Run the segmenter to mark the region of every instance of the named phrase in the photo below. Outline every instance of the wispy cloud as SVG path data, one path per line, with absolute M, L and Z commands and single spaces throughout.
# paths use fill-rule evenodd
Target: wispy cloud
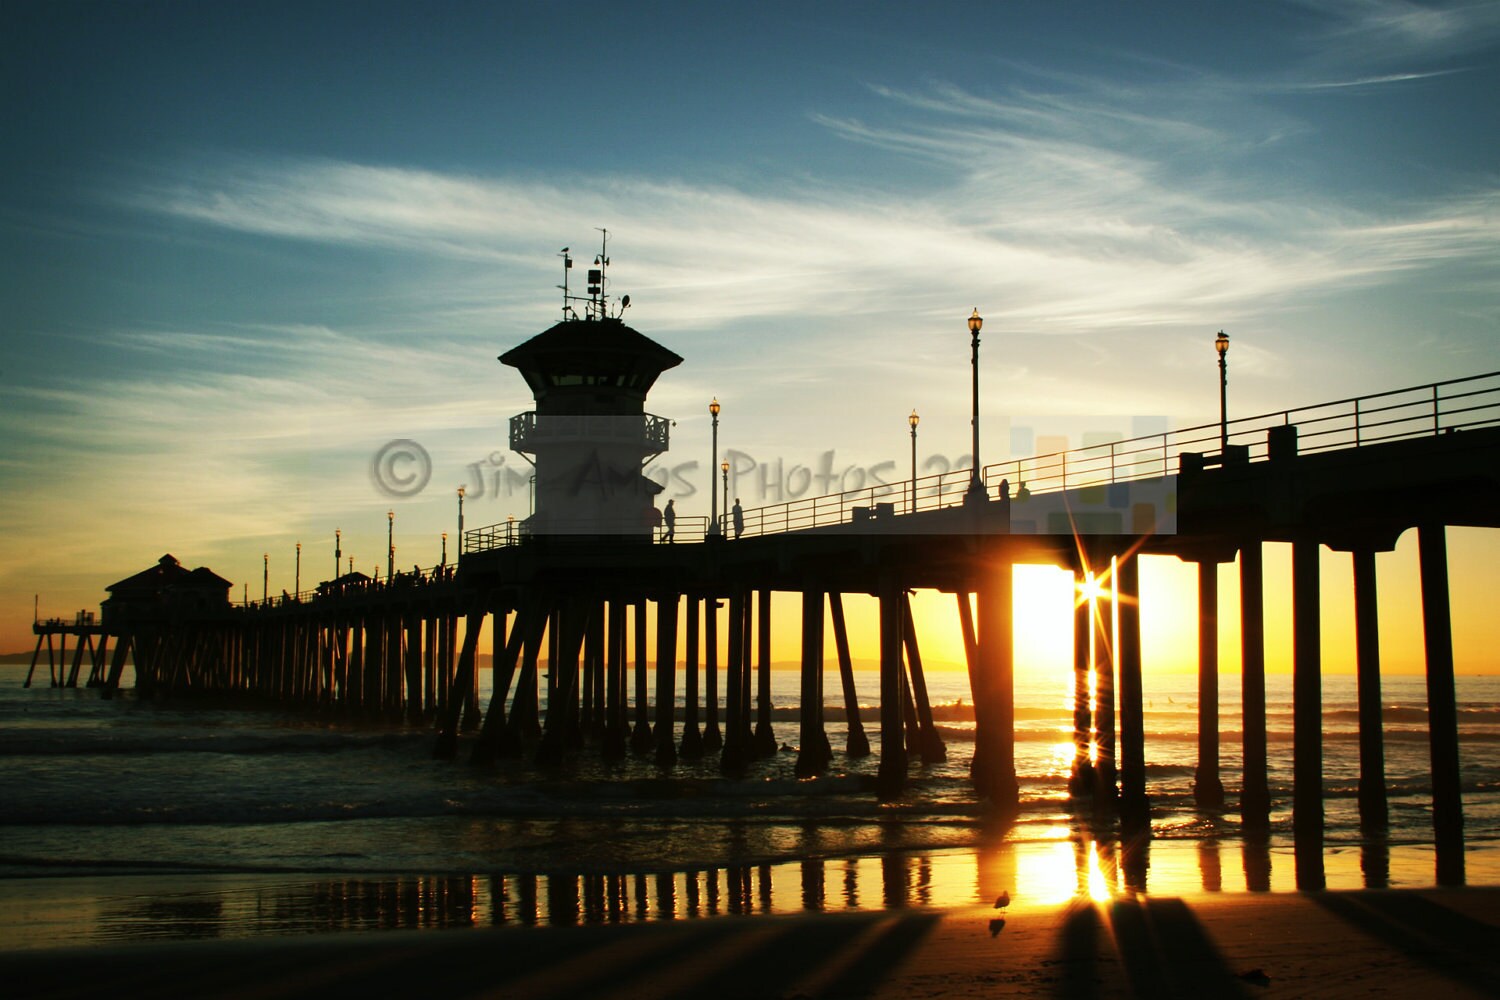
M 920 93 L 878 88 L 894 112 L 881 124 L 819 113 L 813 119 L 836 136 L 943 167 L 949 179 L 921 192 L 804 183 L 771 196 L 723 187 L 616 177 L 552 183 L 322 161 L 249 164 L 136 193 L 136 204 L 227 230 L 492 264 L 494 296 L 510 296 L 550 279 L 550 247 L 561 233 L 587 231 L 604 219 L 628 242 L 629 287 L 663 327 L 708 326 L 772 317 L 809 318 L 924 308 L 989 287 L 1003 293 L 1009 312 L 1063 330 L 1174 322 L 1208 310 L 1247 309 L 1263 299 L 1355 280 L 1445 257 L 1494 250 L 1489 194 L 1394 206 L 1380 219 L 1342 203 L 1336 195 L 1268 189 L 1260 177 L 1217 166 L 1252 152 L 1256 141 L 1217 122 L 1150 113 L 1082 95 L 1030 94 L 984 97 L 944 85 Z M 1404 258 L 1393 232 L 1423 231 L 1418 255 Z
M 1340 90 L 1379 87 L 1394 84 L 1400 84 L 1452 75 L 1461 70 L 1440 70 L 1442 71 L 1393 73 L 1344 79 L 1305 81 L 1282 84 L 1275 88 L 1289 92 L 1298 91 Z
M 1424 3 L 1407 0 L 1301 0 L 1302 4 L 1324 15 L 1327 22 L 1312 34 L 1319 61 L 1366 66 L 1436 60 L 1465 55 L 1493 45 L 1500 36 L 1500 5 L 1488 0 Z

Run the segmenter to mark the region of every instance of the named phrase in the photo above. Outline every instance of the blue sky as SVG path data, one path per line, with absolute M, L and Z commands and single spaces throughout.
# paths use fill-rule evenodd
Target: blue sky
M 870 4 L 59 3 L 12 2 L 0 47 L 6 156 L 0 159 L 2 453 L 0 460 L 0 647 L 22 646 L 33 593 L 52 614 L 95 605 L 103 587 L 169 551 L 259 589 L 262 552 L 272 552 L 272 590 L 290 589 L 293 543 L 305 543 L 304 586 L 323 577 L 335 526 L 365 570 L 384 562 L 385 510 L 397 510 L 398 565 L 432 564 L 455 518 L 453 489 L 505 448 L 506 418 L 529 407 L 522 381 L 493 358 L 557 318 L 558 248 L 593 253 L 598 227 L 610 228 L 613 289 L 633 296 L 629 322 L 688 359 L 661 380 L 648 408 L 679 420 L 669 461 L 707 460 L 707 399 L 724 400 L 723 443 L 760 459 L 810 463 L 832 448 L 844 465 L 905 459 L 907 412 L 921 411 L 923 456 L 967 453 L 967 314 L 986 315 L 983 384 L 987 439 L 1003 444 L 1007 416 L 1162 417 L 1187 425 L 1216 417 L 1215 331 L 1231 332 L 1231 407 L 1242 415 L 1491 370 L 1497 367 L 1500 240 L 1500 4 L 1322 0 L 1247 5 L 994 3 Z M 370 483 L 371 454 L 399 436 L 419 440 L 434 458 L 430 489 L 394 504 Z M 470 527 L 525 513 L 524 495 L 470 500 Z M 703 492 L 679 501 L 684 513 L 707 513 Z

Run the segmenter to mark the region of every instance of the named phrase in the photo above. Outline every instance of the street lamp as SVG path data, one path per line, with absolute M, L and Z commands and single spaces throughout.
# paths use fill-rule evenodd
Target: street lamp
M 983 321 L 976 307 L 967 321 L 971 335 L 972 363 L 972 461 L 971 481 L 965 499 L 965 503 L 981 503 L 987 499 L 981 475 L 979 444 L 979 358 L 980 332 Z
M 917 501 L 917 430 L 920 419 L 918 414 L 914 408 L 908 419 L 910 427 L 911 443 L 911 498 L 910 511 L 915 513 Z
M 458 501 L 458 532 L 457 537 L 460 548 L 459 552 L 461 556 L 463 545 L 464 523 L 463 509 L 464 500 L 466 493 L 466 488 L 461 485 L 456 490 Z
M 300 541 L 295 544 L 296 552 L 294 587 L 294 595 L 300 595 L 300 555 L 302 547 Z
M 1220 376 L 1221 430 L 1221 457 L 1227 449 L 1228 442 L 1227 425 L 1227 355 L 1230 339 L 1226 333 L 1221 330 L 1216 337 L 1215 346 L 1217 352 Z
M 446 568 L 446 559 L 447 551 L 446 544 L 448 535 L 446 531 L 441 533 L 442 545 L 442 554 L 440 564 Z
M 729 498 L 728 475 L 730 464 L 726 459 L 720 465 L 723 482 L 723 500 L 724 516 L 727 517 L 729 512 Z
M 336 528 L 335 535 L 335 571 L 333 577 L 336 580 L 340 574 L 339 567 L 342 556 L 341 547 L 341 530 Z
M 263 556 L 264 565 L 263 568 L 263 605 L 268 602 L 268 572 L 269 556 L 266 552 Z
M 710 469 L 710 477 L 713 466 L 718 464 L 717 449 L 717 435 L 721 405 L 715 396 L 709 405 L 709 409 L 712 419 L 712 457 Z M 711 515 L 708 533 L 712 535 L 720 535 L 717 507 L 717 498 L 714 491 L 710 488 L 711 510 Z M 726 509 L 727 507 L 727 491 L 726 493 Z
M 394 555 L 393 532 L 394 513 L 393 510 L 388 510 L 388 568 L 387 579 L 388 583 L 393 577 L 394 565 Z

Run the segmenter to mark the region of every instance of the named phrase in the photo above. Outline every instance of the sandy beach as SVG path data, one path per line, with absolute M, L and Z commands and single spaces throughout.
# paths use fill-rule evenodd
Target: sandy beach
M 1500 995 L 1500 889 L 1469 888 L 1166 897 L 1143 896 L 1031 906 L 1019 898 L 1003 908 L 917 909 L 837 915 L 741 917 L 604 926 L 379 932 L 0 953 L 0 969 L 11 997 L 308 997 L 345 994 L 463 997 L 879 997 L 902 998 L 953 997 L 1478 997 Z

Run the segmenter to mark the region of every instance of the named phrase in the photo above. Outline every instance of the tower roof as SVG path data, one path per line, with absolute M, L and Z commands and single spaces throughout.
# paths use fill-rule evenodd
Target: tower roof
M 578 387 L 613 387 L 643 394 L 649 389 L 661 372 L 682 363 L 682 357 L 614 318 L 565 320 L 499 356 L 500 361 L 519 370 L 538 398 L 555 388 Z

